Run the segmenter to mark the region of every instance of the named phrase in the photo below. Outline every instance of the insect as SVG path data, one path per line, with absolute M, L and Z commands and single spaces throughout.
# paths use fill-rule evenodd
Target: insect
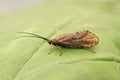
M 60 57 L 62 55 L 62 51 L 61 47 L 76 48 L 81 48 L 88 49 L 98 44 L 99 42 L 99 40 L 97 36 L 91 32 L 87 30 L 85 30 L 78 32 L 74 33 L 66 34 L 59 35 L 51 39 L 48 39 L 39 35 L 31 33 L 25 32 L 18 32 L 24 34 L 29 34 L 26 36 L 20 36 L 23 37 L 31 37 L 40 38 L 46 41 L 51 45 L 53 45 L 60 49 L 60 52 L 61 50 Z M 48 52 L 51 53 L 51 52 L 52 51 Z

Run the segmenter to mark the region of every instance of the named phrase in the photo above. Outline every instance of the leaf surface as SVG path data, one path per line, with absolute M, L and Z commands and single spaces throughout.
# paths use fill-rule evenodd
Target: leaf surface
M 0 47 L 0 80 L 81 80 L 120 80 L 120 44 L 120 37 L 119 33 L 120 27 L 120 12 L 118 8 L 119 6 L 119 1 L 106 1 L 100 2 L 92 1 L 94 2 L 84 1 L 77 1 L 79 0 L 71 2 L 49 3 L 45 3 L 41 5 L 37 5 L 34 7 L 22 10 L 15 12 L 5 14 L 0 16 L 0 35 L 1 33 L 0 42 L 1 40 Z M 48 43 L 42 40 L 34 38 L 26 38 L 14 39 L 12 38 L 20 36 L 22 35 L 15 32 L 29 32 L 37 34 L 48 38 L 52 38 L 57 35 L 76 32 L 82 30 L 88 30 L 92 32 L 98 36 L 99 38 L 100 43 L 92 49 L 96 53 L 93 53 L 84 49 L 80 49 L 62 48 L 63 54 L 62 56 L 59 56 L 60 52 L 57 48 L 54 48 L 51 54 L 49 56 L 48 54 L 50 50 L 50 45 L 49 47 Z

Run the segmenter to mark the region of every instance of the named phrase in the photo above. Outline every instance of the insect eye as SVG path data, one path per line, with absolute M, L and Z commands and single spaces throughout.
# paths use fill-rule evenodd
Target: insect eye
M 49 40 L 48 43 L 51 44 L 52 44 L 52 40 Z

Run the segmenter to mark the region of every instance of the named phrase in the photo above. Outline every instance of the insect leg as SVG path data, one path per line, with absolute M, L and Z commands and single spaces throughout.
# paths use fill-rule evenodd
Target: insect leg
M 93 53 L 94 53 L 96 52 L 88 48 L 84 48 L 87 50 Z
M 53 45 L 50 45 L 50 52 L 47 54 L 51 54 L 53 47 Z
M 60 56 L 62 56 L 62 48 L 60 46 L 56 46 L 60 51 Z

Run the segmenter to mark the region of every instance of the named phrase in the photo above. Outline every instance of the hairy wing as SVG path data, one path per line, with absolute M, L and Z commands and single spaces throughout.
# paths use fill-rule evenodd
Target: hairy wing
M 57 36 L 53 39 L 53 42 L 57 45 L 64 47 L 70 47 L 71 46 L 72 48 L 71 39 L 72 38 L 76 35 L 72 33 L 73 34 L 65 34 Z
M 55 37 L 54 40 L 55 44 L 59 45 L 60 46 L 66 47 L 79 48 L 84 48 L 91 47 L 97 44 L 98 42 L 98 40 L 96 36 L 92 33 L 88 31 L 85 30 L 83 31 L 70 34 L 65 34 Z
M 81 38 L 84 37 L 85 32 L 83 30 L 82 32 L 78 32 L 69 34 L 65 34 L 61 35 L 58 36 L 53 39 L 53 42 L 56 42 L 54 43 L 60 46 L 67 47 L 77 48 L 75 47 L 82 47 L 80 46 L 81 44 Z

